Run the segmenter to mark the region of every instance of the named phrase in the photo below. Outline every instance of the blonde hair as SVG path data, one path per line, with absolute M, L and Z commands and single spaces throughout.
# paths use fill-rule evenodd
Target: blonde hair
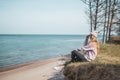
M 98 40 L 94 35 L 95 39 L 96 40 L 90 42 L 95 42 L 97 46 L 97 54 L 99 51 L 99 41 Z

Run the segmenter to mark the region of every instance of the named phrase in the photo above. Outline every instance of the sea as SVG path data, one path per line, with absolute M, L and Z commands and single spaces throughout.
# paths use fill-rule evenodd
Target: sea
M 35 35 L 14 35 L 16 34 L 12 35 L 14 34 L 8 35 L 6 34 L 2 35 L 1 33 L 0 38 L 0 68 L 2 68 L 12 66 L 19 64 L 21 64 L 34 61 L 43 60 L 53 58 L 59 57 L 65 55 L 70 54 L 72 50 L 76 50 L 78 48 L 82 47 L 84 43 L 85 37 L 85 35 L 49 35 L 45 34 Z

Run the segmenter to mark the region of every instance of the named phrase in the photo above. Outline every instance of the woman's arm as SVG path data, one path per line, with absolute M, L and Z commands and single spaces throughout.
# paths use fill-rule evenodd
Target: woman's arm
M 87 35 L 85 41 L 84 45 L 85 47 L 88 43 L 88 40 L 90 36 L 91 35 Z
M 96 44 L 97 43 L 91 42 L 87 45 L 82 47 L 81 49 L 88 51 L 89 50 L 96 50 L 97 47 Z
M 84 46 L 88 45 L 88 40 L 90 36 L 91 35 L 87 35 L 84 43 Z M 84 49 L 80 48 L 76 50 L 81 51 Z
M 84 45 L 81 49 L 85 51 L 94 50 L 95 48 L 89 45 L 85 46 Z

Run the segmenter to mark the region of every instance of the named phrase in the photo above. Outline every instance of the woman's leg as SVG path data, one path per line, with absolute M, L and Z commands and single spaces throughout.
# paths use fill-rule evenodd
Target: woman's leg
M 74 62 L 80 61 L 79 57 L 78 56 L 78 52 L 75 50 L 74 49 L 71 53 L 71 61 Z
M 75 62 L 75 58 L 76 58 L 74 51 L 75 51 L 74 49 L 71 53 L 71 61 L 74 62 Z
M 70 61 L 74 62 L 81 61 L 85 60 L 84 56 L 77 51 L 75 50 L 73 50 L 71 54 L 71 58 L 72 60 Z

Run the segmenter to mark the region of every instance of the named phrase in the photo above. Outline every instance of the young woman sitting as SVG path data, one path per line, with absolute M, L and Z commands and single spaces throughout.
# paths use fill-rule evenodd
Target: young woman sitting
M 98 32 L 96 31 L 92 32 L 91 31 L 90 35 L 86 36 L 85 44 L 81 49 L 73 50 L 71 53 L 71 61 L 73 62 L 77 62 L 90 61 L 95 60 L 96 57 L 98 53 L 99 49 L 99 44 L 97 38 L 97 36 Z M 88 44 L 88 40 L 90 37 L 90 41 Z
M 70 62 L 66 62 L 65 64 L 60 66 L 54 67 L 55 70 L 59 70 L 59 71 L 63 69 L 66 65 L 72 62 L 77 62 L 90 61 L 95 60 L 96 57 L 98 53 L 99 49 L 99 44 L 97 38 L 97 36 L 98 32 L 96 31 L 93 32 L 89 34 L 91 35 L 86 36 L 85 44 L 81 49 L 73 50 L 71 53 L 71 61 Z M 88 44 L 88 40 L 90 37 L 90 41 Z

